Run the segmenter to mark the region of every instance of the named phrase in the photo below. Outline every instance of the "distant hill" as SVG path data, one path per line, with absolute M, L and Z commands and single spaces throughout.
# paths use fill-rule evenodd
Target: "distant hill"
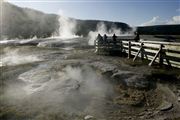
M 49 37 L 56 29 L 58 25 L 57 20 L 58 19 L 57 15 L 51 14 L 45 14 L 41 12 L 27 8 L 21 8 L 16 6 L 9 3 L 3 3 L 3 8 L 2 23 L 2 36 L 9 38 L 7 39 L 20 38 L 24 39 L 29 38 L 31 38 L 35 36 L 40 37 Z
M 180 24 L 178 25 L 161 25 L 149 26 L 137 27 L 137 32 L 138 30 L 139 34 L 148 35 L 180 35 Z
M 130 30 L 132 30 L 132 29 L 128 24 L 120 22 L 114 22 L 98 20 L 77 20 L 77 34 L 80 35 L 87 36 L 90 31 L 95 31 L 98 23 L 102 22 L 106 25 L 107 29 L 108 30 L 112 28 L 113 27 L 115 27 L 119 29 L 120 27 L 121 31 L 122 32 L 126 32 Z
M 58 31 L 59 25 L 58 20 L 59 16 L 55 14 L 46 14 L 42 12 L 35 10 L 27 8 L 22 8 L 12 4 L 5 2 L 7 3 L 3 3 L 3 12 L 2 19 L 3 23 L 1 27 L 2 27 L 1 39 L 5 38 L 12 39 L 17 38 L 24 39 L 31 38 L 35 36 L 39 38 L 43 38 L 52 36 L 52 34 Z M 96 20 L 81 20 L 73 19 L 76 20 L 77 25 L 77 29 L 76 34 L 79 35 L 87 36 L 89 32 L 89 31 L 93 31 L 96 30 L 96 27 L 99 22 L 103 22 L 102 21 Z M 119 22 L 115 22 L 103 21 L 105 25 L 106 25 L 108 29 L 112 27 L 112 26 L 116 26 L 117 28 L 121 28 L 121 30 L 125 32 L 130 30 L 131 28 L 128 24 Z

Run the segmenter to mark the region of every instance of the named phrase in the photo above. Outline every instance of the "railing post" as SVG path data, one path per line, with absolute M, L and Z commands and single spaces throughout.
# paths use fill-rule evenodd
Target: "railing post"
M 122 40 L 120 41 L 121 53 L 123 52 L 123 44 Z
M 128 59 L 132 58 L 131 57 L 131 42 L 129 40 L 128 45 Z
M 158 51 L 151 62 L 150 61 L 149 66 L 152 66 L 153 62 L 155 61 L 158 56 L 159 58 L 159 65 L 162 65 L 163 63 L 163 47 L 164 47 L 161 43 Z
M 95 49 L 95 53 L 99 54 L 99 47 L 98 40 L 95 40 L 94 43 Z
M 160 48 L 159 57 L 159 64 L 160 66 L 163 65 L 163 47 L 165 47 L 161 44 L 160 43 L 160 47 L 159 50 Z
M 141 60 L 145 59 L 144 58 L 144 50 L 143 45 L 145 44 L 141 43 Z

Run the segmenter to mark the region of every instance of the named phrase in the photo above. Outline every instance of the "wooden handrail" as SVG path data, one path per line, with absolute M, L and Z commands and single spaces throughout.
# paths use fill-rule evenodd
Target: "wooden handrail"
M 176 42 L 168 42 L 150 41 L 138 41 L 140 42 L 131 41 L 134 39 L 126 39 L 124 42 L 124 39 L 116 39 L 116 43 L 114 43 L 113 38 L 108 36 L 108 43 L 99 44 L 97 40 L 95 41 L 95 45 L 96 51 L 100 50 L 101 49 L 105 50 L 106 48 L 106 51 L 117 50 L 119 49 L 120 52 L 125 51 L 128 55 L 129 60 L 133 54 L 133 56 L 135 56 L 133 60 L 135 61 L 138 58 L 136 57 L 141 57 L 141 58 L 143 61 L 144 57 L 152 62 L 149 63 L 150 67 L 154 62 L 158 62 L 160 64 L 158 65 L 166 64 L 170 66 L 176 67 L 180 68 L 180 43 Z
M 166 42 L 152 41 L 140 41 L 140 42 L 152 44 L 158 44 L 167 45 L 180 46 L 180 42 Z

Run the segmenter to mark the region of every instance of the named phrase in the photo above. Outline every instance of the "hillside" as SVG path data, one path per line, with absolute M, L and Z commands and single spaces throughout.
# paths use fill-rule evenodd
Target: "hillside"
M 3 20 L 2 29 L 2 34 L 1 39 L 7 38 L 8 39 L 12 39 L 16 38 L 23 39 L 32 38 L 35 36 L 38 38 L 43 38 L 52 36 L 55 32 L 56 34 L 59 28 L 59 24 L 58 20 L 59 16 L 54 14 L 46 14 L 42 12 L 27 8 L 22 8 L 11 4 L 6 2 L 7 3 L 3 3 L 3 9 L 2 22 Z M 71 19 L 75 20 L 77 24 L 77 28 L 76 33 L 78 35 L 87 36 L 90 30 L 91 31 L 95 31 L 96 29 L 97 24 L 102 21 L 98 20 L 79 20 L 72 18 Z M 121 29 L 123 32 L 127 31 L 131 29 L 126 23 L 116 22 L 103 21 L 107 28 L 109 29 L 114 26 Z
M 180 35 L 180 24 L 178 25 L 161 25 L 147 26 L 137 27 L 137 31 L 141 34 L 148 35 Z
M 101 20 L 77 20 L 77 35 L 80 35 L 87 36 L 90 31 L 95 31 L 98 23 L 102 22 L 106 25 L 107 29 L 108 30 L 114 27 L 118 29 L 120 28 L 122 32 L 126 32 L 132 29 L 128 24 L 119 22 L 101 21 L 103 20 L 99 21 Z
M 41 12 L 26 8 L 21 8 L 16 6 L 9 3 L 3 3 L 3 11 L 2 20 L 3 22 L 2 27 L 3 29 L 2 34 L 3 36 L 9 38 L 7 39 L 20 38 L 24 39 L 29 38 L 31 38 L 35 36 L 40 37 L 46 37 L 51 36 L 52 33 L 56 30 L 56 26 L 58 26 L 57 19 L 57 15 L 51 14 L 45 14 Z

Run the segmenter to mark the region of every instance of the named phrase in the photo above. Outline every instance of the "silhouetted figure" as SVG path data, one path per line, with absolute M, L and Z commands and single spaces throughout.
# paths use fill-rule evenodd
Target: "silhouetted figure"
M 102 44 L 103 43 L 103 39 L 101 35 L 99 33 L 96 40 L 98 41 L 98 44 Z
M 108 35 L 104 34 L 103 39 L 104 44 L 108 43 L 107 42 L 107 36 Z
M 112 39 L 113 37 L 113 41 L 114 45 L 116 45 L 117 41 L 116 37 L 117 39 L 117 37 L 114 33 Z
M 134 38 L 135 42 L 138 42 L 140 39 L 139 33 L 137 32 L 135 32 L 136 37 Z

